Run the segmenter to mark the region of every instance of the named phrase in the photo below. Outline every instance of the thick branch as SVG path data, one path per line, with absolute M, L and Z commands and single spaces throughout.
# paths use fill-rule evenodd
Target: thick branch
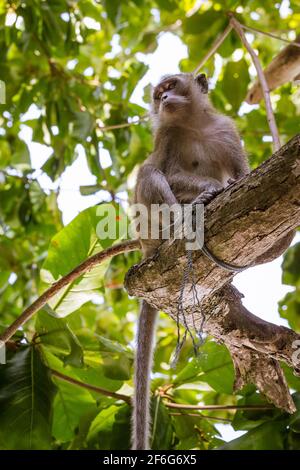
M 294 138 L 271 158 L 238 183 L 228 188 L 208 205 L 205 215 L 205 236 L 207 247 L 220 258 L 235 264 L 249 266 L 274 259 L 279 254 L 271 248 L 281 240 L 289 237 L 289 233 L 300 224 L 300 134 Z M 197 281 L 196 287 L 200 305 L 195 305 L 190 282 L 186 286 L 184 297 L 184 305 L 187 321 L 192 326 L 194 317 L 198 328 L 201 324 L 201 318 L 205 315 L 204 331 L 226 344 L 234 356 L 238 347 L 240 356 L 240 363 L 235 362 L 236 369 L 240 372 L 240 382 L 253 381 L 277 405 L 291 412 L 294 408 L 283 377 L 278 371 L 276 361 L 283 360 L 293 367 L 296 372 L 300 371 L 299 364 L 293 363 L 293 343 L 300 336 L 287 328 L 273 325 L 256 317 L 246 310 L 241 301 L 241 296 L 236 289 L 229 284 L 234 275 L 220 268 L 205 257 L 201 251 L 195 251 L 193 255 L 194 277 Z M 142 297 L 151 305 L 168 313 L 172 318 L 176 318 L 183 271 L 187 261 L 184 240 L 176 240 L 172 244 L 164 243 L 154 257 L 145 260 L 127 273 L 125 285 L 130 295 Z M 276 379 L 280 383 L 281 395 L 270 389 L 269 384 Z M 243 367 L 253 365 L 252 374 L 243 372 Z M 257 355 L 248 357 L 244 349 L 256 351 Z M 261 372 L 267 373 L 265 384 L 261 383 Z

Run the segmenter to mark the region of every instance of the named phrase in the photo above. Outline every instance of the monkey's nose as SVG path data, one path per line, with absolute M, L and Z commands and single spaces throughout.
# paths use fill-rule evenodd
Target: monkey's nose
M 168 94 L 163 94 L 161 98 L 162 101 L 164 101 L 168 98 Z

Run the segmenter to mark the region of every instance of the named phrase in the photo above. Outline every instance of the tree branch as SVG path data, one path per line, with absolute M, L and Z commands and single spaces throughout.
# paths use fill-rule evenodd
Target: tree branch
M 140 249 L 140 242 L 137 240 L 129 240 L 112 246 L 92 256 L 83 262 L 66 275 L 57 281 L 39 297 L 36 301 L 23 311 L 21 315 L 4 331 L 0 337 L 0 341 L 5 342 L 11 338 L 18 329 L 23 325 L 38 311 L 56 294 L 64 287 L 68 285 L 85 273 L 91 270 L 95 266 L 100 264 L 109 258 L 121 253 Z
M 205 63 L 209 60 L 211 56 L 213 56 L 220 46 L 224 41 L 233 28 L 231 24 L 228 24 L 224 31 L 223 32 L 214 42 L 212 46 L 203 58 L 199 63 L 195 69 L 194 69 L 193 73 L 195 76 Z
M 164 403 L 165 406 L 169 408 L 181 409 L 192 410 L 211 410 L 209 411 L 218 410 L 260 410 L 273 409 L 275 408 L 271 405 L 191 405 L 187 404 L 169 403 Z
M 278 245 L 287 247 L 291 239 L 291 233 L 300 223 L 300 135 L 298 135 L 272 157 L 237 183 L 227 188 L 208 205 L 205 212 L 205 238 L 207 246 L 216 256 L 233 264 L 245 266 L 251 266 L 272 260 L 278 256 Z M 192 327 L 195 318 L 196 327 L 200 327 L 204 315 L 204 331 L 226 345 L 232 354 L 236 371 L 236 389 L 249 382 L 255 383 L 259 389 L 277 406 L 291 412 L 295 409 L 278 362 L 282 360 L 294 368 L 295 373 L 300 373 L 300 366 L 295 359 L 295 341 L 300 339 L 300 335 L 287 328 L 266 322 L 250 313 L 241 302 L 242 295 L 229 283 L 235 275 L 220 268 L 208 259 L 199 250 L 193 252 L 193 266 L 199 305 L 195 305 L 191 282 L 187 282 L 184 294 L 184 307 L 187 324 Z M 183 270 L 187 262 L 184 240 L 175 240 L 172 244 L 165 242 L 153 257 L 145 260 L 130 269 L 126 276 L 125 286 L 130 294 L 145 299 L 150 305 L 165 312 L 175 319 L 178 313 L 178 300 L 181 287 Z
M 58 371 L 51 369 L 50 370 L 52 374 L 52 375 L 60 379 L 77 386 L 87 389 L 87 390 L 96 392 L 100 394 L 120 400 L 124 401 L 130 405 L 131 403 L 131 398 L 128 396 L 107 390 L 100 387 L 79 381 Z
M 260 82 L 263 95 L 266 107 L 267 118 L 273 140 L 274 149 L 275 151 L 279 150 L 280 146 L 280 142 L 279 135 L 274 115 L 270 98 L 268 85 L 261 65 L 259 59 L 254 50 L 253 50 L 246 37 L 241 24 L 236 20 L 232 14 L 230 14 L 230 23 L 236 31 L 245 47 L 249 53 L 252 59 L 257 72 L 258 78 Z
M 112 125 L 106 125 L 108 126 L 98 124 L 97 128 L 101 131 L 104 132 L 112 130 L 120 129 L 129 127 L 135 125 L 139 124 L 143 121 L 148 119 L 149 118 L 149 114 L 144 114 L 146 115 L 141 116 L 140 115 L 136 121 L 128 122 L 121 123 Z

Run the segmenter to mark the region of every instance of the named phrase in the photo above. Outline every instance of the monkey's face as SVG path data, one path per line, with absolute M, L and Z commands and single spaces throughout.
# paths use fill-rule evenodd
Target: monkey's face
M 200 108 L 204 103 L 203 95 L 207 93 L 208 89 L 208 85 L 205 75 L 201 74 L 194 78 L 192 74 L 180 74 L 165 76 L 154 89 L 153 96 L 153 115 L 161 121 L 168 121 L 168 122 L 188 117 L 194 108 Z

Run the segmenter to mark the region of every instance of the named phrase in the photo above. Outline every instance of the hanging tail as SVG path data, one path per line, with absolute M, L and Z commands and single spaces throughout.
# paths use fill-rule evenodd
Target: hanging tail
M 145 450 L 149 449 L 150 423 L 150 375 L 152 366 L 152 362 L 154 343 L 154 337 L 156 321 L 158 312 L 143 300 L 138 323 L 137 342 L 137 348 L 135 362 L 134 392 L 133 401 L 133 414 L 132 450 Z

